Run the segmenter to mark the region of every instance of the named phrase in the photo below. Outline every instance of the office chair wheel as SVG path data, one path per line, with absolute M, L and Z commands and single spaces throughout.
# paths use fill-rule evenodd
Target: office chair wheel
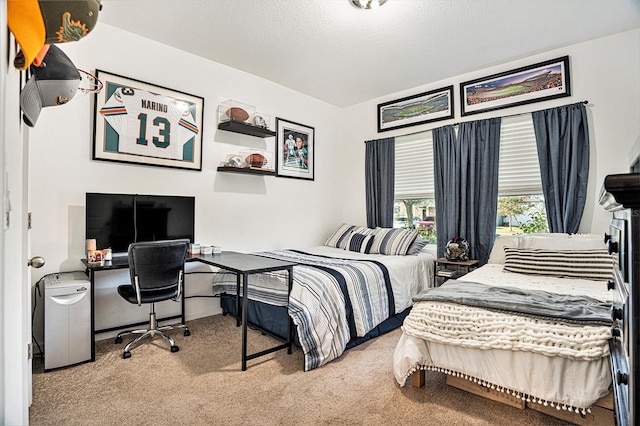
M 173 352 L 177 352 L 179 351 L 179 347 L 176 345 L 172 346 L 171 345 L 171 350 L 172 354 Z
M 130 351 L 127 351 L 123 352 L 123 356 L 122 354 L 123 359 L 127 359 L 131 357 L 131 353 Z
M 186 329 L 183 334 L 185 336 L 190 336 L 191 334 L 189 330 L 187 329 Z
M 115 344 L 119 344 L 122 343 L 122 338 L 121 336 L 117 336 L 115 340 Z

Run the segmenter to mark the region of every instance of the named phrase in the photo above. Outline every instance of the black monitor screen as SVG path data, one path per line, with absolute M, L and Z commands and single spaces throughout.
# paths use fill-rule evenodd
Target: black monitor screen
M 126 253 L 130 243 L 135 242 L 186 238 L 194 242 L 195 197 L 119 194 L 86 193 L 86 239 L 96 238 L 97 249 L 111 248 L 114 253 Z

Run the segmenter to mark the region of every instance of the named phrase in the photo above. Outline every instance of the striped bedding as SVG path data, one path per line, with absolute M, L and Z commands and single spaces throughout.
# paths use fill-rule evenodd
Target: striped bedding
M 380 262 L 372 260 L 345 259 L 316 255 L 294 250 L 275 250 L 255 254 L 276 259 L 299 263 L 294 268 L 294 281 L 289 299 L 288 312 L 297 328 L 300 344 L 305 356 L 305 371 L 318 367 L 340 356 L 351 338 L 362 337 L 383 321 L 396 314 L 394 296 L 387 268 Z M 250 275 L 248 294 L 250 299 L 270 304 L 284 306 L 287 301 L 287 273 L 277 273 Z M 221 271 L 214 277 L 213 294 L 236 293 L 236 279 L 234 274 Z

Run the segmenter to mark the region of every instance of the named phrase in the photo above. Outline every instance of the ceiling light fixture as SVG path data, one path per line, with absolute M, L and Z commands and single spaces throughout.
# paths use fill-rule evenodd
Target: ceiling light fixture
M 386 3 L 387 0 L 350 0 L 351 3 L 356 7 L 360 9 L 373 9 L 377 8 L 385 3 Z

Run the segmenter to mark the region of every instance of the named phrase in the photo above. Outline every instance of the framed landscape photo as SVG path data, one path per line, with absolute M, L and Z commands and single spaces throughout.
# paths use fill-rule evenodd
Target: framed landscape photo
M 103 82 L 103 89 L 95 95 L 94 122 L 93 159 L 153 166 L 177 168 L 202 171 L 202 136 L 204 99 L 200 97 L 133 79 L 102 71 L 96 69 L 96 77 Z
M 276 176 L 283 177 L 314 180 L 315 128 L 276 117 Z
M 522 105 L 571 95 L 569 65 L 569 56 L 559 58 L 465 82 L 460 84 L 461 110 L 462 116 Z
M 430 91 L 379 104 L 377 105 L 378 127 L 378 132 L 382 132 L 441 120 L 449 119 L 454 117 L 453 85 L 443 88 Z

